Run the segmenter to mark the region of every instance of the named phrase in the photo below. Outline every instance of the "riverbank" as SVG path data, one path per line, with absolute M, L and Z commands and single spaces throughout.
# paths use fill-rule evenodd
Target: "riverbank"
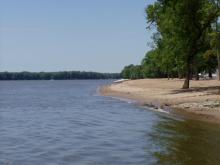
M 176 114 L 180 114 L 184 116 L 199 120 L 203 120 L 212 122 L 216 122 L 220 123 L 220 82 L 216 80 L 209 80 L 191 81 L 191 88 L 187 90 L 181 89 L 184 80 L 174 79 L 170 80 L 164 79 L 143 79 L 141 80 L 132 80 L 116 84 L 105 86 L 100 89 L 101 94 L 105 96 L 111 96 L 120 97 L 137 101 L 139 104 L 144 105 L 151 106 L 158 109 L 161 108 Z

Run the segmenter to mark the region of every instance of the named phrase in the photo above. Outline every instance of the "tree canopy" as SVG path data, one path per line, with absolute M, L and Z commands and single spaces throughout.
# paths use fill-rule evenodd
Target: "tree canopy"
M 197 77 L 198 73 L 205 72 L 211 74 L 216 71 L 217 63 L 217 56 L 216 45 L 218 45 L 220 38 L 217 37 L 217 28 L 214 27 L 220 13 L 219 0 L 183 0 L 185 1 L 177 0 L 158 0 L 154 3 L 146 7 L 147 21 L 148 25 L 147 28 L 156 30 L 153 36 L 153 47 L 151 51 L 147 52 L 140 66 L 141 73 L 139 78 L 153 77 L 173 77 L 186 78 L 182 88 L 189 88 L 189 82 L 193 77 Z M 126 66 L 122 72 L 126 72 Z M 211 34 L 214 34 L 214 40 Z M 213 47 L 213 42 L 216 43 Z

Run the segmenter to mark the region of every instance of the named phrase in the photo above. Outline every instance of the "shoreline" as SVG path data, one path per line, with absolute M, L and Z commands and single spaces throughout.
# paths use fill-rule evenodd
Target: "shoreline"
M 138 104 L 142 106 L 146 106 L 157 110 L 160 109 L 163 111 L 182 117 L 190 119 L 203 121 L 215 123 L 220 123 L 220 82 L 216 80 L 209 80 L 191 81 L 191 88 L 187 90 L 180 89 L 184 80 L 175 79 L 171 80 L 163 79 L 143 79 L 141 80 L 131 80 L 120 83 L 107 85 L 100 88 L 100 94 L 104 96 L 108 96 L 120 98 L 125 99 L 134 100 Z

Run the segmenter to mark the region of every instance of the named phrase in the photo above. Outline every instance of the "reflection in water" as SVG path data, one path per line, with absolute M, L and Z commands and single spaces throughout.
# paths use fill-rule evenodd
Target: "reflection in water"
M 201 122 L 189 120 L 184 120 L 168 119 L 167 117 L 163 117 L 163 119 L 158 124 L 154 125 L 153 131 L 150 135 L 152 139 L 153 143 L 155 149 L 152 154 L 156 159 L 158 164 L 164 164 L 173 165 L 171 164 L 180 165 L 220 165 L 220 126 L 216 124 L 209 124 Z

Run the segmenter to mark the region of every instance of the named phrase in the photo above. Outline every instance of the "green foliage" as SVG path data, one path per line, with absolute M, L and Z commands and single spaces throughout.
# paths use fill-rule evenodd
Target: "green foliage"
M 220 32 L 213 32 L 215 31 L 212 32 L 209 34 L 210 38 L 210 46 L 217 51 L 219 51 L 220 49 Z
M 153 50 L 147 53 L 142 61 L 141 65 L 143 66 L 143 77 L 146 78 L 150 78 L 165 77 L 165 72 L 164 72 L 162 67 L 164 66 L 161 65 L 162 61 L 160 59 L 160 53 L 159 55 L 158 50 Z
M 139 65 L 128 65 L 130 66 L 125 66 L 121 73 L 122 77 L 126 79 L 139 79 L 143 77 L 142 72 L 142 67 Z
M 216 49 L 220 50 L 220 33 L 215 33 L 213 38 L 209 36 L 216 30 L 212 27 L 220 13 L 219 0 L 186 0 L 182 1 L 178 0 L 158 0 L 153 4 L 149 5 L 146 9 L 148 28 L 155 28 L 157 32 L 153 36 L 154 48 L 147 53 L 142 61 L 140 69 L 142 73 L 139 78 L 143 77 L 144 78 L 148 77 L 152 78 L 157 77 L 177 77 L 181 78 L 185 76 L 186 80 L 183 87 L 188 88 L 190 79 L 193 75 L 197 76 L 199 72 L 208 72 L 210 73 L 214 71 L 217 65 L 215 58 L 217 53 L 212 53 L 207 56 L 207 50 L 211 50 L 214 44 Z M 124 68 L 124 77 L 131 77 L 134 66 L 131 65 Z

